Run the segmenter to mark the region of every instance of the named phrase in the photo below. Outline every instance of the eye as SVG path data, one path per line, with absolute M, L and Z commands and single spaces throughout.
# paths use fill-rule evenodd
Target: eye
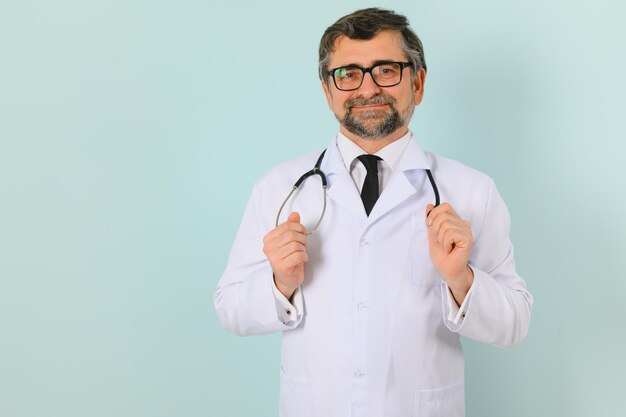
M 379 73 L 387 75 L 396 74 L 399 70 L 398 66 L 394 64 L 384 64 L 386 65 L 381 65 L 379 68 Z
M 356 78 L 360 77 L 361 73 L 360 69 L 348 67 L 342 67 L 344 68 L 339 68 L 335 70 L 334 74 L 335 78 L 340 78 L 347 79 Z

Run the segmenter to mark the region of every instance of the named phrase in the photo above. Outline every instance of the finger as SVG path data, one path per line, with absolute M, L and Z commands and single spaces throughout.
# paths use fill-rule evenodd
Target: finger
M 435 215 L 434 210 L 428 220 L 428 228 L 431 233 L 433 233 L 433 237 L 437 240 L 440 239 L 438 237 L 441 231 L 442 226 L 446 221 L 449 222 L 453 220 L 453 219 L 450 215 L 446 213 L 440 213 Z
M 432 226 L 436 221 L 436 219 L 442 215 L 446 214 L 445 208 L 446 207 L 441 205 L 436 207 L 431 208 L 427 215 L 427 225 Z M 433 206 L 430 203 L 429 206 Z
M 297 247 L 297 250 L 306 250 L 306 236 L 298 233 L 295 234 L 296 238 L 279 240 L 280 238 L 269 241 L 263 248 L 263 251 L 269 259 L 273 262 L 279 261 L 289 254 L 292 248 Z
M 444 244 L 444 237 L 448 230 L 452 230 L 463 231 L 463 225 L 461 220 L 454 217 L 447 213 L 444 214 L 437 216 L 437 219 L 429 229 L 431 230 L 437 243 L 443 246 Z
M 308 239 L 306 234 L 298 232 L 292 231 L 288 231 L 277 237 L 275 241 L 277 246 L 280 247 L 285 245 L 291 242 L 298 242 L 306 246 Z
M 452 207 L 449 203 L 442 203 L 442 204 L 436 207 L 432 208 L 429 215 L 428 214 L 428 218 L 432 223 L 434 220 L 434 218 L 444 213 L 448 213 L 453 215 L 459 217 L 455 210 Z
M 304 246 L 297 242 L 293 242 L 288 245 L 284 247 L 274 249 L 270 251 L 265 252 L 268 259 L 274 270 L 284 271 L 289 263 L 289 259 L 295 254 L 307 254 Z M 307 260 L 309 255 L 306 255 Z
M 450 216 L 447 214 L 443 216 L 439 216 L 436 223 L 432 226 L 437 230 L 437 239 L 441 244 L 443 241 L 443 236 L 447 231 L 447 230 L 452 228 L 458 230 L 462 230 L 462 225 L 461 220 Z
M 287 220 L 276 227 L 272 230 L 266 235 L 271 239 L 289 230 L 298 231 L 306 234 L 306 229 L 300 222 L 300 214 L 297 212 L 293 212 L 289 214 L 289 215 Z
M 446 230 L 446 231 L 441 238 L 442 246 L 446 254 L 450 254 L 454 250 L 456 241 L 458 237 L 458 230 L 450 228 Z
M 270 248 L 280 247 L 292 241 L 297 241 L 305 245 L 306 245 L 307 241 L 306 229 L 298 227 L 298 223 L 283 223 L 287 225 L 275 231 L 270 232 L 264 239 L 264 245 Z M 292 225 L 294 230 L 289 230 L 289 225 Z
M 449 222 L 456 225 L 461 226 L 464 220 L 460 218 L 457 214 L 448 212 L 440 212 L 436 214 L 431 214 L 432 225 L 439 228 L 439 224 L 445 222 Z
M 460 228 L 450 228 L 446 233 L 443 238 L 443 245 L 449 253 L 455 249 L 467 249 L 472 247 L 473 242 L 473 238 L 470 232 L 464 229 Z
M 275 254 L 277 258 L 283 260 L 292 254 L 298 252 L 306 252 L 306 247 L 302 244 L 298 242 L 291 242 L 276 250 Z
M 301 265 L 307 262 L 309 258 L 307 253 L 305 252 L 297 252 L 292 254 L 284 260 L 284 265 L 288 268 L 293 268 L 297 266 Z
M 437 231 L 437 241 L 439 245 L 443 246 L 444 238 L 445 234 L 450 226 L 449 223 L 439 220 L 441 221 L 436 224 L 438 224 Z
M 429 216 L 431 212 L 435 207 L 434 205 L 429 203 L 429 205 L 428 203 L 425 209 L 426 211 L 426 218 L 428 219 Z
M 440 223 L 436 223 L 438 224 L 436 225 L 433 224 L 427 227 L 428 231 L 428 236 L 429 242 L 431 245 L 438 246 L 440 245 L 438 237 L 440 229 Z
M 305 234 L 299 232 L 289 231 L 277 236 L 274 234 L 269 234 L 264 237 L 263 246 L 263 252 L 269 257 L 273 257 L 279 251 L 286 246 L 293 242 L 297 243 L 305 247 L 307 242 L 307 238 Z
M 281 224 L 267 233 L 264 238 L 264 243 L 267 244 L 268 242 L 277 238 L 286 232 L 291 231 L 303 234 L 306 234 L 306 229 L 301 223 L 291 222 L 288 221 Z
M 457 215 L 452 213 L 440 213 L 434 221 L 432 227 L 439 233 L 441 232 L 441 228 L 444 224 L 448 227 L 453 227 L 461 231 L 467 235 L 471 235 L 471 224 L 467 221 L 461 218 Z
M 308 255 L 303 252 L 298 252 L 291 255 L 282 262 L 281 263 L 278 269 L 281 274 L 289 275 L 293 274 L 294 269 L 298 267 L 302 267 L 308 260 Z
M 445 202 L 441 204 L 437 207 L 439 208 L 444 212 L 456 214 L 455 210 L 453 208 L 448 202 Z
M 306 229 L 300 222 L 300 214 L 297 212 L 291 212 L 288 217 L 287 222 L 283 223 L 287 229 L 288 230 L 300 231 L 301 232 L 305 234 L 306 234 Z

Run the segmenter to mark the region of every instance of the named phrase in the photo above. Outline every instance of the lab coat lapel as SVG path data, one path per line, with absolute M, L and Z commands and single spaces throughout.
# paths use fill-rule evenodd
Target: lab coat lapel
M 360 195 L 354 181 L 347 170 L 337 146 L 335 138 L 327 149 L 321 168 L 326 173 L 328 181 L 328 197 L 339 204 L 353 212 L 357 216 L 365 219 L 366 215 Z
M 408 180 L 404 172 L 394 172 L 391 179 L 375 204 L 369 217 L 370 223 L 381 217 L 413 195 L 418 191 L 416 189 Z
M 377 201 L 370 214 L 369 219 L 372 223 L 418 192 L 422 192 L 421 187 L 417 188 L 409 179 L 410 171 L 430 169 L 431 165 L 426 155 L 421 149 L 415 137 L 412 136 L 400 160 L 394 170 L 391 178 Z

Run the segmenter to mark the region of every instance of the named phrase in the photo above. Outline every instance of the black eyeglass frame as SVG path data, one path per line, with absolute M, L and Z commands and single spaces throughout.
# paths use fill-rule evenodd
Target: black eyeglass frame
M 413 62 L 402 62 L 386 61 L 384 62 L 380 62 L 370 67 L 365 68 L 353 65 L 343 66 L 332 69 L 328 71 L 328 75 L 332 77 L 335 86 L 338 90 L 343 91 L 353 91 L 359 89 L 362 85 L 365 78 L 365 74 L 369 73 L 372 78 L 373 82 L 378 86 L 383 88 L 396 86 L 401 83 L 404 69 L 413 66 Z M 390 64 L 396 64 L 400 65 L 400 78 L 398 82 L 394 84 L 388 85 L 380 85 L 375 79 L 373 75 L 372 70 L 377 67 L 383 65 L 388 65 Z M 357 87 L 349 89 L 343 89 L 338 87 L 335 77 L 335 71 L 343 68 L 350 69 L 359 69 L 362 71 L 363 75 L 361 79 L 361 83 Z

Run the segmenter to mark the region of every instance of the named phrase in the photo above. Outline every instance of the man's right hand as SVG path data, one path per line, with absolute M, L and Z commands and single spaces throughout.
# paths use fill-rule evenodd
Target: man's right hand
M 296 212 L 291 212 L 286 222 L 281 224 L 265 235 L 263 241 L 264 245 L 263 250 L 271 265 L 274 273 L 274 280 L 277 288 L 288 300 L 296 290 L 301 285 L 304 279 L 304 263 L 308 261 L 308 255 L 306 251 L 307 240 L 305 227 L 300 222 L 300 215 Z

